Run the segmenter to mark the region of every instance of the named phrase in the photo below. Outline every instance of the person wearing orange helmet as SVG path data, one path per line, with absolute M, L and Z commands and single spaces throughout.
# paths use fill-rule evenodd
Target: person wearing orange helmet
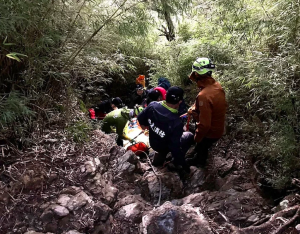
M 224 130 L 225 120 L 225 116 L 227 105 L 225 97 L 225 93 L 221 85 L 212 76 L 212 72 L 215 67 L 209 58 L 199 58 L 193 63 L 192 72 L 189 77 L 197 86 L 200 90 L 200 91 L 196 98 L 194 105 L 190 108 L 188 112 L 196 122 L 196 130 L 194 138 L 196 144 L 194 157 L 186 160 L 189 165 L 200 165 L 205 166 L 208 155 L 208 150 L 216 141 L 222 137 Z

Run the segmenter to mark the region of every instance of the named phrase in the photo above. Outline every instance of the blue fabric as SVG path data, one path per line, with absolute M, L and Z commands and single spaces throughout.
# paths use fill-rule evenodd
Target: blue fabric
M 167 91 L 171 86 L 170 82 L 167 78 L 161 77 L 158 79 L 158 86 L 163 88 Z
M 151 102 L 148 107 L 143 110 L 138 116 L 138 120 L 140 125 L 149 126 L 149 137 L 150 145 L 155 151 L 160 152 L 171 152 L 174 159 L 174 163 L 177 165 L 185 166 L 185 160 L 183 152 L 181 150 L 181 138 L 183 134 L 183 124 L 178 114 L 173 113 L 158 102 Z

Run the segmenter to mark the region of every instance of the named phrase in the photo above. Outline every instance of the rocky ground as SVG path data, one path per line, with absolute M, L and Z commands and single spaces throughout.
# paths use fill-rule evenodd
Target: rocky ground
M 249 158 L 242 150 L 241 143 L 236 139 L 226 136 L 211 150 L 208 165 L 205 169 L 192 167 L 190 176 L 184 182 L 180 179 L 177 173 L 171 172 L 166 168 L 152 168 L 145 157 L 140 159 L 130 151 L 126 152 L 115 144 L 114 138 L 97 130 L 93 134 L 92 140 L 83 147 L 67 140 L 63 134 L 55 132 L 48 132 L 36 146 L 24 152 L 13 151 L 2 147 L 2 156 L 9 158 L 13 156 L 18 159 L 9 165 L 3 164 L 0 176 L 0 211 L 2 215 L 0 219 L 0 233 L 24 233 L 28 234 L 47 233 L 53 233 L 76 234 L 80 233 L 105 234 L 128 234 L 132 233 L 155 234 L 172 234 L 179 233 L 183 234 L 238 233 L 298 233 L 296 224 L 299 217 L 299 197 L 295 194 L 281 199 L 280 205 L 275 206 L 260 195 L 260 189 L 257 185 L 256 173 Z

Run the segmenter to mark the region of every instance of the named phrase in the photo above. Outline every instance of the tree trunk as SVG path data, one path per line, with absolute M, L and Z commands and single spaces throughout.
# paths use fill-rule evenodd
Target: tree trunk
M 166 36 L 168 41 L 171 41 L 175 40 L 175 32 L 173 23 L 171 17 L 170 12 L 169 12 L 166 10 L 164 10 L 164 15 L 167 25 L 168 30 Z

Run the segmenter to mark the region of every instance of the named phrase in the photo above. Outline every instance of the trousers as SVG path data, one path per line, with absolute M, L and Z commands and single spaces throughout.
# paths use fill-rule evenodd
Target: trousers
M 184 132 L 181 137 L 180 142 L 180 146 L 182 154 L 181 154 L 184 159 L 186 153 L 193 143 L 194 141 L 194 135 L 190 132 Z M 153 161 L 152 162 L 153 166 L 162 166 L 166 159 L 167 154 L 171 151 L 169 148 L 168 150 L 159 152 L 156 152 L 154 155 Z
M 197 143 L 195 149 L 195 162 L 196 160 L 198 164 L 205 166 L 208 156 L 208 151 L 211 146 L 216 142 L 218 141 L 218 139 L 208 138 L 204 138 L 201 142 Z

